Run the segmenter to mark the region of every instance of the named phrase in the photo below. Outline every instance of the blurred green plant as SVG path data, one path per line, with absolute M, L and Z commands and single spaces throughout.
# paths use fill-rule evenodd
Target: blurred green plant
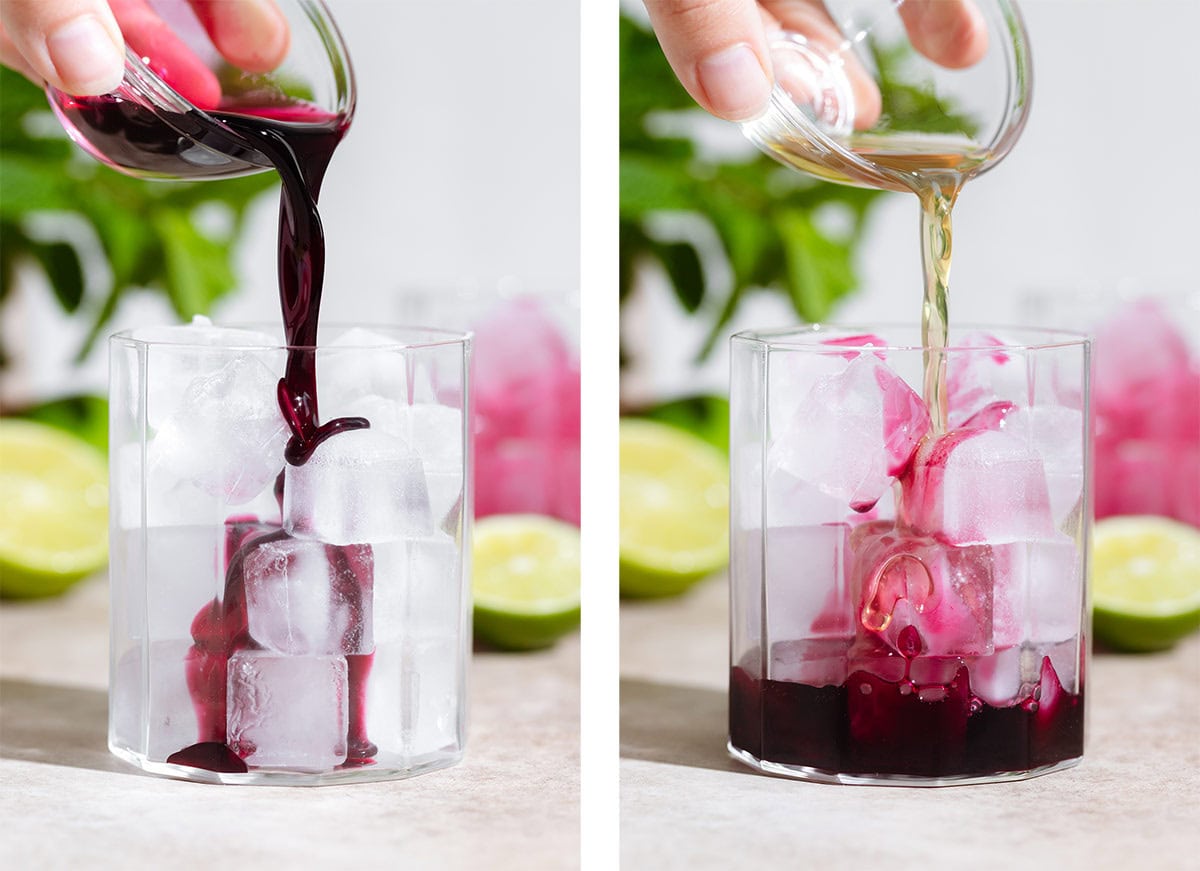
M 236 287 L 232 253 L 250 203 L 278 183 L 274 174 L 259 174 L 223 181 L 219 184 L 145 181 L 128 177 L 102 166 L 71 143 L 54 119 L 42 90 L 8 69 L 0 69 L 0 306 L 13 291 L 21 262 L 35 264 L 44 272 L 59 304 L 66 313 L 91 320 L 77 357 L 83 359 L 100 336 L 125 295 L 138 288 L 163 292 L 181 320 L 209 312 L 213 304 Z M 54 213 L 78 215 L 90 226 L 107 260 L 112 276 L 101 300 L 85 306 L 84 254 L 73 241 L 43 241 L 31 228 L 31 218 Z M 197 222 L 198 210 L 215 205 L 228 211 L 228 221 Z M 207 229 L 207 223 L 224 224 L 217 230 Z M 0 345 L 0 366 L 8 360 Z

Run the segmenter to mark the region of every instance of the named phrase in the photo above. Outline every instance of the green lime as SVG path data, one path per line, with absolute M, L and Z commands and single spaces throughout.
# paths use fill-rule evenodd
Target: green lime
M 674 427 L 646 420 L 623 419 L 620 424 L 620 588 L 623 595 L 637 597 L 667 596 L 683 592 L 695 582 L 723 568 L 728 563 L 728 507 L 729 495 L 728 460 L 721 452 L 699 438 Z
M 35 422 L 6 419 L 0 421 L 0 596 L 15 598 L 34 598 L 54 595 L 105 566 L 108 553 L 107 504 L 108 500 L 106 458 L 87 443 L 63 431 Z
M 478 521 L 475 526 L 473 552 L 474 630 L 479 638 L 504 649 L 527 650 L 547 647 L 580 625 L 580 532 L 575 526 L 540 515 L 497 515 Z
M 1097 638 L 1118 649 L 1133 651 L 1165 650 L 1200 626 L 1200 531 L 1188 525 L 1161 517 L 1132 516 L 1108 518 L 1095 525 L 1093 561 L 1093 627 Z

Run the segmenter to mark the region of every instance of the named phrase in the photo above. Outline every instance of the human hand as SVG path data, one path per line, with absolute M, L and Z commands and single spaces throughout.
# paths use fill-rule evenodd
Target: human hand
M 141 56 L 151 58 L 151 66 L 189 100 L 200 106 L 216 106 L 222 92 L 215 76 L 146 0 L 0 0 L 0 61 L 39 84 L 44 81 L 67 93 L 81 96 L 101 94 L 115 90 L 123 79 L 125 40 Z M 289 39 L 287 21 L 272 0 L 186 0 L 218 49 L 231 64 L 250 72 L 266 72 L 275 68 L 287 54 Z
M 749 120 L 764 111 L 774 84 L 768 44 L 768 33 L 782 29 L 796 32 L 825 49 L 834 52 L 844 40 L 822 0 L 644 0 L 653 26 L 665 54 L 681 83 L 700 106 L 718 117 L 734 121 Z M 980 61 L 987 49 L 987 23 L 971 0 L 907 0 L 896 7 L 915 49 L 942 67 L 963 68 Z M 880 95 L 874 82 L 858 64 L 848 63 L 845 69 L 855 100 L 855 127 L 865 128 L 873 125 L 880 111 Z

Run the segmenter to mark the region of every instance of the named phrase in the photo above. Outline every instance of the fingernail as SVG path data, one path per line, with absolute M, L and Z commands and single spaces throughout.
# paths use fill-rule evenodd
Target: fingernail
M 124 60 L 120 50 L 99 20 L 91 15 L 83 15 L 64 24 L 47 37 L 46 44 L 53 65 L 66 90 L 75 95 L 93 95 L 111 92 L 119 86 L 124 74 Z
M 748 44 L 741 43 L 722 51 L 700 62 L 697 69 L 699 82 L 712 110 L 720 116 L 736 121 L 750 119 L 760 114 L 770 98 L 771 84 L 760 63 L 757 56 Z

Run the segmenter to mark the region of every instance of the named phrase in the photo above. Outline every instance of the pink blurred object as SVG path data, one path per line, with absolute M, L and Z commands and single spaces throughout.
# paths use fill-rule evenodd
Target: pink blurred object
M 1095 517 L 1127 514 L 1150 514 L 1166 516 L 1200 526 L 1200 356 L 1190 351 L 1184 335 L 1153 299 L 1141 299 L 1119 309 L 1096 330 L 1093 399 L 1095 430 Z
M 500 307 L 475 327 L 474 364 L 475 516 L 510 513 L 547 514 L 577 525 L 580 520 L 580 368 L 577 354 L 536 298 L 521 297 Z

